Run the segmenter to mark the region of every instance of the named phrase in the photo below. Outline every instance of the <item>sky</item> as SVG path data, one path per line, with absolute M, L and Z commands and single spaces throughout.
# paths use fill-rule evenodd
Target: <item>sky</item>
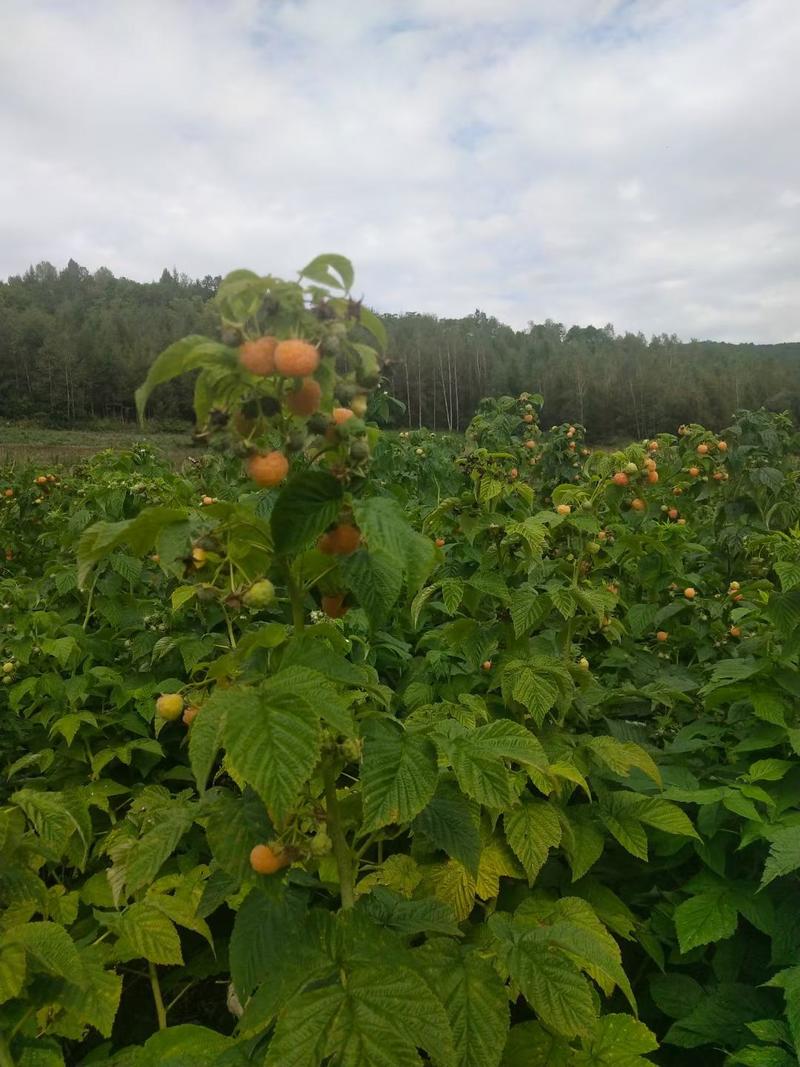
M 290 277 L 319 252 L 339 252 L 353 259 L 357 293 L 380 311 L 466 315 L 478 308 L 518 328 L 550 318 L 565 323 L 723 340 L 800 340 L 800 0 L 3 0 L 0 4 L 0 278 L 45 259 L 62 268 L 70 257 L 92 270 L 102 266 L 133 279 L 152 280 L 167 266 L 200 277 L 243 267 Z

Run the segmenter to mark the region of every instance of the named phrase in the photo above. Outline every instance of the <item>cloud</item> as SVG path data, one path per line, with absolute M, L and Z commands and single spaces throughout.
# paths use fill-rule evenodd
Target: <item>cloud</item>
M 93 3 L 88 0 L 6 0 L 0 11 L 0 134 L 5 164 L 0 171 L 0 276 L 44 258 L 61 265 L 70 257 L 142 280 L 158 276 L 165 265 L 201 276 L 242 266 L 291 273 L 320 250 L 342 251 L 355 261 L 359 288 L 381 310 L 467 314 L 478 307 L 516 326 L 550 317 L 566 322 L 736 340 L 800 339 L 800 145 L 795 132 L 800 93 L 800 7 L 792 0 L 521 0 L 385 0 L 368 6 L 360 0 L 193 0 Z

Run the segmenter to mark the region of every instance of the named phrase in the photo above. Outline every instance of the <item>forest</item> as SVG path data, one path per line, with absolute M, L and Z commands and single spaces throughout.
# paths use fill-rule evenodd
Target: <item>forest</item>
M 612 326 L 568 326 L 549 320 L 518 331 L 479 311 L 458 320 L 411 312 L 383 315 L 389 339 L 384 385 L 405 407 L 395 407 L 394 425 L 459 430 L 467 426 L 483 397 L 532 390 L 545 396 L 544 422 L 576 421 L 586 426 L 591 440 L 603 442 L 671 430 L 680 422 L 697 422 L 717 429 L 727 424 L 736 410 L 761 408 L 800 414 L 800 343 L 767 345 L 735 344 L 616 332 Z M 104 267 L 92 273 L 71 259 L 62 271 L 45 261 L 0 285 L 0 417 L 58 427 L 89 425 L 105 420 L 134 421 L 133 392 L 160 351 L 173 337 L 189 333 L 210 334 L 216 329 L 209 302 L 219 288 L 219 277 L 193 278 L 166 268 L 157 282 L 142 283 L 116 276 Z M 166 387 L 156 398 L 151 415 L 168 429 L 192 419 L 192 384 L 183 380 Z

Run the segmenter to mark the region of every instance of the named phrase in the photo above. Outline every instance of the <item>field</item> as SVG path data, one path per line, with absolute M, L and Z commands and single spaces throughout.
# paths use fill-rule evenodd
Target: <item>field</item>
M 800 850 L 800 521 L 798 436 L 788 416 L 740 410 L 721 434 L 693 424 L 612 450 L 591 450 L 578 423 L 542 428 L 537 394 L 485 399 L 464 436 L 419 431 L 381 436 L 377 367 L 385 338 L 377 318 L 349 300 L 350 266 L 339 257 L 323 257 L 304 269 L 305 286 L 239 271 L 219 288 L 225 342 L 190 336 L 159 356 L 136 399 L 144 412 L 151 392 L 181 373 L 200 370 L 194 398 L 208 447 L 179 465 L 146 444 L 120 446 L 60 468 L 17 462 L 0 471 L 0 1067 L 75 1064 L 302 1067 L 616 1067 L 736 1065 L 790 1067 L 800 1051 L 800 925 L 796 900 Z M 256 317 L 266 306 L 278 347 Z
M 149 432 L 134 425 L 111 430 L 79 430 L 71 429 L 57 430 L 39 427 L 0 424 L 0 466 L 37 464 L 43 466 L 71 466 L 89 458 L 106 449 L 127 449 L 139 442 L 146 443 L 157 453 L 178 464 L 189 456 L 198 454 L 198 448 L 192 444 L 190 428 L 183 432 Z

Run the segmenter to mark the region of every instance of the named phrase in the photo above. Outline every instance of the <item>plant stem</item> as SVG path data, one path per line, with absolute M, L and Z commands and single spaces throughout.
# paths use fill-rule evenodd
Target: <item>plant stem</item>
M 86 610 L 82 625 L 82 629 L 86 631 L 91 615 L 92 611 L 93 597 L 97 581 L 97 575 L 95 575 L 88 594 Z
M 328 764 L 325 768 L 324 776 L 325 782 L 326 816 L 329 833 L 332 841 L 334 856 L 336 860 L 340 886 L 341 906 L 344 911 L 354 906 L 352 858 L 341 823 L 339 804 L 336 792 L 336 772 L 333 764 Z
M 152 962 L 148 962 L 148 968 L 159 1030 L 165 1030 L 167 1026 L 166 1011 L 163 1000 L 159 981 L 156 968 Z
M 9 1044 L 4 1037 L 0 1034 L 0 1067 L 15 1067 L 14 1061 L 12 1057 Z
M 291 604 L 293 625 L 296 633 L 298 634 L 302 632 L 304 628 L 304 597 L 302 589 L 298 587 L 292 574 L 290 565 L 287 562 L 287 587 Z

